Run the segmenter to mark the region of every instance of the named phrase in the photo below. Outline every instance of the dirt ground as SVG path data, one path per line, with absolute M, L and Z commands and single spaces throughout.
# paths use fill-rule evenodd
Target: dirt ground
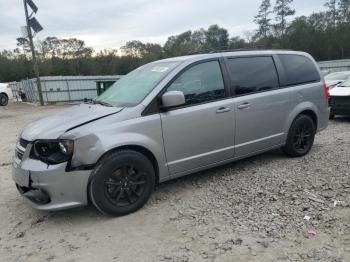
M 291 159 L 276 151 L 168 182 L 160 185 L 144 208 L 133 214 L 123 217 L 114 218 L 103 216 L 91 206 L 59 212 L 43 212 L 32 209 L 22 198 L 17 191 L 11 178 L 11 163 L 16 141 L 21 130 L 26 124 L 45 115 L 61 110 L 63 106 L 51 106 L 41 107 L 20 103 L 11 102 L 8 107 L 0 107 L 0 261 L 218 261 L 350 261 L 350 119 L 338 118 L 330 123 L 329 128 L 317 136 L 312 152 L 304 158 Z M 309 231 L 309 239 L 304 236 Z

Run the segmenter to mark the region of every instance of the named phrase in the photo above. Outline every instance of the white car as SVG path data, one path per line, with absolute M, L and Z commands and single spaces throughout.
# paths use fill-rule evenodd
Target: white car
M 6 106 L 8 103 L 9 98 L 13 97 L 12 96 L 10 89 L 9 89 L 7 84 L 4 84 L 0 83 L 0 106 Z
M 337 115 L 349 115 L 350 117 L 350 77 L 348 80 L 342 83 L 335 86 L 334 88 L 330 90 L 330 106 L 331 108 L 330 119 L 332 119 Z
M 331 89 L 337 85 L 349 79 L 350 75 L 350 71 L 344 71 L 342 72 L 337 72 L 329 74 L 324 77 L 326 82 L 330 89 Z

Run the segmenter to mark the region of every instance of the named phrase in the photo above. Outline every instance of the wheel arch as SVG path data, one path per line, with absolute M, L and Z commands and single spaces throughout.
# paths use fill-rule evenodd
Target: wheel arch
M 313 104 L 309 102 L 305 102 L 297 105 L 290 113 L 286 122 L 285 127 L 285 134 L 288 134 L 291 127 L 294 121 L 298 116 L 303 115 L 303 114 L 308 116 L 311 117 L 314 122 L 316 130 L 318 130 L 319 119 L 318 118 L 318 112 L 317 107 Z
M 301 115 L 306 115 L 310 117 L 313 121 L 315 125 L 315 129 L 317 130 L 318 126 L 318 119 L 317 115 L 313 110 L 309 109 L 308 109 L 306 110 L 305 110 L 299 113 L 296 117 L 300 116 Z
M 111 149 L 107 151 L 98 159 L 97 164 L 103 158 L 109 154 L 121 150 L 131 150 L 140 153 L 146 157 L 152 164 L 155 172 L 156 178 L 156 184 L 159 184 L 160 180 L 159 175 L 159 165 L 157 160 L 154 154 L 148 149 L 142 146 L 138 145 L 134 145 L 130 144 L 131 145 L 125 145 L 116 147 Z
M 9 98 L 9 97 L 7 93 L 5 92 L 0 92 L 0 94 L 2 94 L 6 96 L 7 98 L 8 100 Z

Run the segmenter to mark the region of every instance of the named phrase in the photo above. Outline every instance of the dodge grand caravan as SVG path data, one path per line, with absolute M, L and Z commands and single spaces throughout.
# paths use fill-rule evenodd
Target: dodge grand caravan
M 44 118 L 26 126 L 18 139 L 13 165 L 13 178 L 19 191 L 33 207 L 42 210 L 55 210 L 87 205 L 90 201 L 103 213 L 113 215 L 123 215 L 136 211 L 146 203 L 156 185 L 164 181 L 282 147 L 287 156 L 298 157 L 306 155 L 313 146 L 315 134 L 327 127 L 329 115 L 328 103 L 329 91 L 313 58 L 306 53 L 290 51 L 237 51 L 194 55 L 163 60 L 144 65 L 125 76 L 100 96 L 93 100 Z

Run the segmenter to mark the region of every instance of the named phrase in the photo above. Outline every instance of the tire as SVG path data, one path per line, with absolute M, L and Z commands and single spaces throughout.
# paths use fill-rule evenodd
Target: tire
M 114 216 L 122 216 L 136 211 L 142 207 L 147 202 L 153 191 L 155 186 L 155 172 L 152 164 L 148 158 L 142 154 L 138 152 L 130 150 L 120 150 L 112 153 L 103 158 L 98 164 L 92 173 L 89 188 L 89 193 L 90 199 L 96 208 L 103 213 Z
M 332 110 L 331 108 L 330 113 L 329 119 L 332 120 L 335 118 L 335 114 L 333 108 Z
M 314 122 L 311 117 L 303 114 L 297 117 L 293 122 L 290 128 L 288 135 L 286 144 L 282 150 L 289 156 L 294 157 L 301 157 L 309 153 L 313 145 L 316 131 L 316 127 Z
M 8 98 L 7 95 L 6 95 L 2 93 L 0 95 L 0 106 L 7 106 L 8 102 Z

